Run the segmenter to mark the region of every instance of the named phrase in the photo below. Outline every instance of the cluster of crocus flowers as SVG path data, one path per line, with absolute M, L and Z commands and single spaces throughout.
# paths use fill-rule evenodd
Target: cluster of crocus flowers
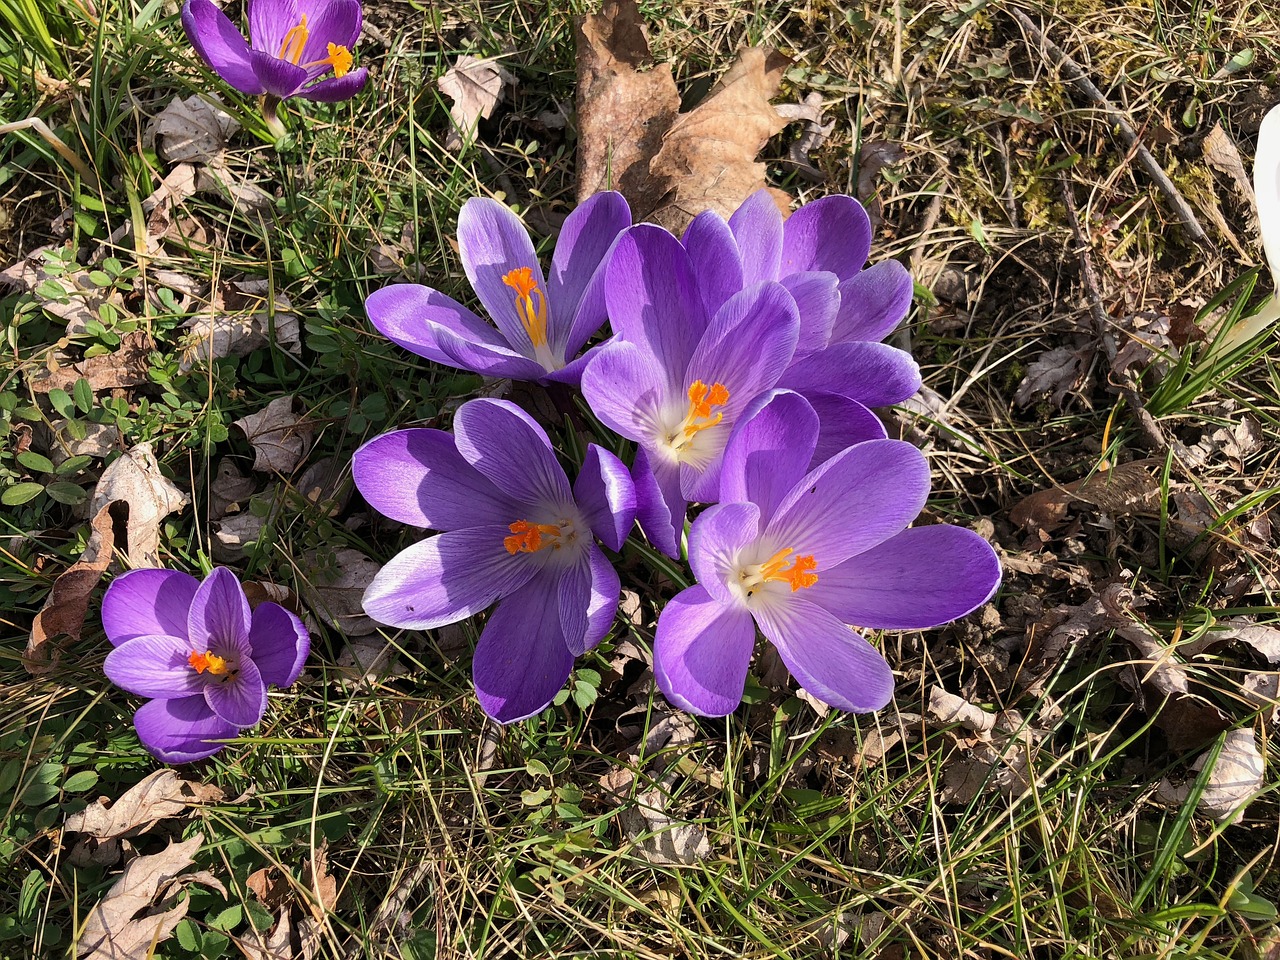
M 187 36 L 205 63 L 234 89 L 246 94 L 264 96 L 264 116 L 277 133 L 284 132 L 274 111 L 278 102 L 295 96 L 324 103 L 350 99 L 364 87 L 368 75 L 365 67 L 354 68 L 352 49 L 363 26 L 360 0 L 247 0 L 248 41 L 211 0 L 186 0 L 180 16 Z
M 215 568 L 203 582 L 179 570 L 138 569 L 119 576 L 109 586 L 102 604 L 102 622 L 112 648 L 103 667 L 108 678 L 120 688 L 149 700 L 135 712 L 135 725 L 140 741 L 157 759 L 178 764 L 210 757 L 244 729 L 257 725 L 266 711 L 268 685 L 290 687 L 299 676 L 310 649 L 309 634 L 297 616 L 274 602 L 264 602 L 252 609 L 236 576 L 225 568 Z
M 590 444 L 572 487 L 549 436 L 528 414 L 504 400 L 474 400 L 458 409 L 452 434 L 432 429 L 400 430 L 371 440 L 355 454 L 355 482 L 369 503 L 388 518 L 437 532 L 393 557 L 365 593 L 365 612 L 389 626 L 428 630 L 489 610 L 473 661 L 476 690 L 485 713 L 503 723 L 536 715 L 556 697 L 578 656 L 608 634 L 620 592 L 609 553 L 621 551 L 634 519 L 653 546 L 677 561 L 686 555 L 698 582 L 664 604 L 655 637 L 654 672 L 662 692 L 675 704 L 698 714 L 724 715 L 739 704 L 758 629 L 776 647 L 791 673 L 814 697 L 851 712 L 879 709 L 893 693 L 889 665 L 855 629 L 924 629 L 964 616 L 991 597 L 1001 577 L 994 549 L 975 533 L 946 523 L 913 527 L 929 493 L 928 463 L 912 445 L 890 439 L 871 407 L 898 403 L 919 389 L 920 371 L 910 355 L 882 342 L 909 310 L 913 284 L 894 261 L 866 268 L 871 232 L 865 212 L 852 197 L 829 197 L 804 206 L 785 221 L 767 193 L 755 194 L 729 220 L 703 213 L 680 238 L 654 225 L 632 225 L 621 196 L 603 192 L 567 217 L 546 280 L 527 232 L 513 213 L 495 200 L 469 199 L 459 220 L 459 249 L 467 278 L 491 322 L 431 287 L 403 283 L 375 292 L 365 304 L 372 324 L 392 341 L 429 360 L 491 376 L 576 385 L 600 425 L 634 444 L 629 467 L 602 447 Z M 592 347 L 589 341 L 607 320 L 612 336 Z M 706 505 L 685 533 L 691 503 Z

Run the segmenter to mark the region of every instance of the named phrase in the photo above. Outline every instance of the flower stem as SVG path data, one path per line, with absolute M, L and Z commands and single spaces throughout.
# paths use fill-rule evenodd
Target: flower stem
M 278 113 L 278 108 L 281 102 L 279 99 L 268 94 L 263 96 L 260 101 L 260 107 L 263 118 L 268 128 L 277 141 L 285 137 L 287 132 L 283 122 Z

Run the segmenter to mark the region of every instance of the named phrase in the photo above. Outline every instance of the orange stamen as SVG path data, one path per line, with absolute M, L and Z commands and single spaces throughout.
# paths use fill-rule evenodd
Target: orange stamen
M 545 298 L 532 274 L 532 269 L 528 267 L 518 267 L 503 276 L 503 283 L 516 291 L 516 302 L 517 312 L 534 348 L 547 345 L 547 310 Z M 536 308 L 531 296 L 536 293 L 538 298 Z
M 286 34 L 283 40 L 278 58 L 297 65 L 300 60 L 309 37 L 309 31 L 307 25 L 307 16 L 303 15 L 299 24 L 290 29 Z
M 347 47 L 329 42 L 327 46 L 328 57 L 301 65 L 307 69 L 318 66 L 331 66 L 336 77 L 342 77 L 349 72 L 353 64 L 353 57 Z
M 713 412 L 713 407 L 725 405 L 730 397 L 729 390 L 721 383 L 717 382 L 710 386 L 699 380 L 695 380 L 688 390 L 687 394 L 690 401 L 689 412 L 681 429 L 685 443 L 693 439 L 698 432 L 718 425 L 723 420 L 723 412 Z
M 764 581 L 786 582 L 791 586 L 792 592 L 815 585 L 818 581 L 815 558 L 811 555 L 791 558 L 795 550 L 788 548 L 779 551 L 767 561 L 760 566 L 760 579 Z
M 226 672 L 227 666 L 225 658 L 220 657 L 209 652 L 201 653 L 193 650 L 188 659 L 189 664 L 199 674 L 203 674 L 206 670 L 212 675 L 221 675 Z
M 504 546 L 509 554 L 513 555 L 518 552 L 532 553 L 548 547 L 558 549 L 560 545 L 561 527 L 550 524 L 532 524 L 524 520 L 519 520 L 508 525 L 512 535 L 504 538 Z

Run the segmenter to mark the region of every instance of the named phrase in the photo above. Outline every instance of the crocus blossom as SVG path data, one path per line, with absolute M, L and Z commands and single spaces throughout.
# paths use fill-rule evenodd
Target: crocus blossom
M 791 674 L 813 696 L 833 706 L 856 713 L 880 709 L 893 695 L 893 674 L 881 655 L 848 624 L 875 629 L 923 629 L 966 615 L 991 597 L 1000 579 L 999 563 L 991 546 L 970 530 L 943 524 L 909 528 L 928 498 L 929 472 L 924 456 L 908 443 L 886 439 L 862 442 L 809 469 L 819 434 L 818 417 L 800 395 L 780 391 L 737 430 L 726 449 L 721 474 L 721 502 L 700 514 L 690 530 L 689 558 L 698 583 L 675 596 L 660 613 L 654 648 L 654 672 L 659 688 L 672 703 L 697 714 L 719 716 L 732 712 L 741 699 L 758 628 L 776 648 Z
M 478 399 L 463 404 L 455 415 L 454 434 L 423 428 L 394 431 L 371 440 L 354 453 L 353 472 L 357 487 L 372 507 L 393 520 L 439 531 L 394 556 L 365 591 L 364 611 L 380 623 L 424 631 L 462 620 L 498 603 L 485 624 L 474 655 L 473 674 L 479 702 L 489 716 L 504 724 L 541 712 L 565 684 L 575 657 L 601 641 L 612 623 L 620 593 L 620 579 L 596 539 L 615 551 L 621 548 L 635 515 L 635 494 L 625 466 L 609 452 L 589 444 L 581 472 L 572 488 L 543 429 L 516 405 L 502 400 Z
M 151 699 L 135 712 L 135 725 L 140 741 L 158 759 L 175 764 L 202 759 L 222 750 L 222 742 L 259 723 L 266 709 L 268 684 L 288 687 L 298 678 L 310 649 L 310 637 L 298 617 L 276 603 L 264 602 L 251 610 L 245 594 L 232 571 L 218 567 L 202 582 L 181 571 L 139 568 L 114 579 L 103 599 L 102 622 L 113 648 L 103 666 L 108 679 L 124 690 Z
M 458 221 L 458 242 L 462 263 L 470 284 L 493 323 L 488 323 L 466 307 L 433 288 L 417 284 L 395 284 L 374 292 L 366 301 L 366 313 L 374 326 L 397 345 L 435 362 L 493 377 L 577 384 L 587 358 L 577 354 L 605 322 L 604 267 L 617 236 L 630 225 L 630 209 L 619 192 L 601 192 L 578 206 L 563 223 L 552 258 L 550 282 L 544 276 L 528 233 L 516 215 L 500 202 L 486 198 L 471 198 L 463 206 Z
M 248 0 L 249 41 L 211 0 L 186 0 L 180 16 L 189 40 L 206 64 L 236 90 L 249 95 L 265 95 L 280 100 L 298 96 L 315 101 L 332 102 L 348 99 L 360 91 L 367 80 L 367 68 L 354 68 L 351 50 L 360 34 L 363 16 L 359 0 Z

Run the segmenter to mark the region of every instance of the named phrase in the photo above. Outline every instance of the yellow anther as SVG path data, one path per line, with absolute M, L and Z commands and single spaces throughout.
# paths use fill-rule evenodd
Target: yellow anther
M 516 308 L 522 324 L 529 336 L 532 345 L 536 348 L 547 344 L 547 310 L 545 298 L 532 274 L 532 269 L 528 267 L 518 267 L 503 276 L 503 283 L 516 291 Z M 535 307 L 532 297 L 536 292 L 538 301 Z
M 307 26 L 307 16 L 303 14 L 299 23 L 288 31 L 283 39 L 278 59 L 284 60 L 297 65 L 303 53 L 309 37 L 309 30 Z
M 319 60 L 314 61 L 301 65 L 306 69 L 321 66 L 331 66 L 336 77 L 341 77 L 350 71 L 353 61 L 353 56 L 347 48 L 339 44 L 329 43 L 327 46 L 328 56 Z
M 778 551 L 768 560 L 756 566 L 747 568 L 740 573 L 740 578 L 749 598 L 763 582 L 782 582 L 790 585 L 792 592 L 815 585 L 819 578 L 815 571 L 817 566 L 815 556 L 809 555 L 791 558 L 795 549 L 787 548 Z
M 225 658 L 220 657 L 209 652 L 201 653 L 193 650 L 188 659 L 189 665 L 199 674 L 203 674 L 206 670 L 212 675 L 221 675 L 226 672 L 227 666 Z

